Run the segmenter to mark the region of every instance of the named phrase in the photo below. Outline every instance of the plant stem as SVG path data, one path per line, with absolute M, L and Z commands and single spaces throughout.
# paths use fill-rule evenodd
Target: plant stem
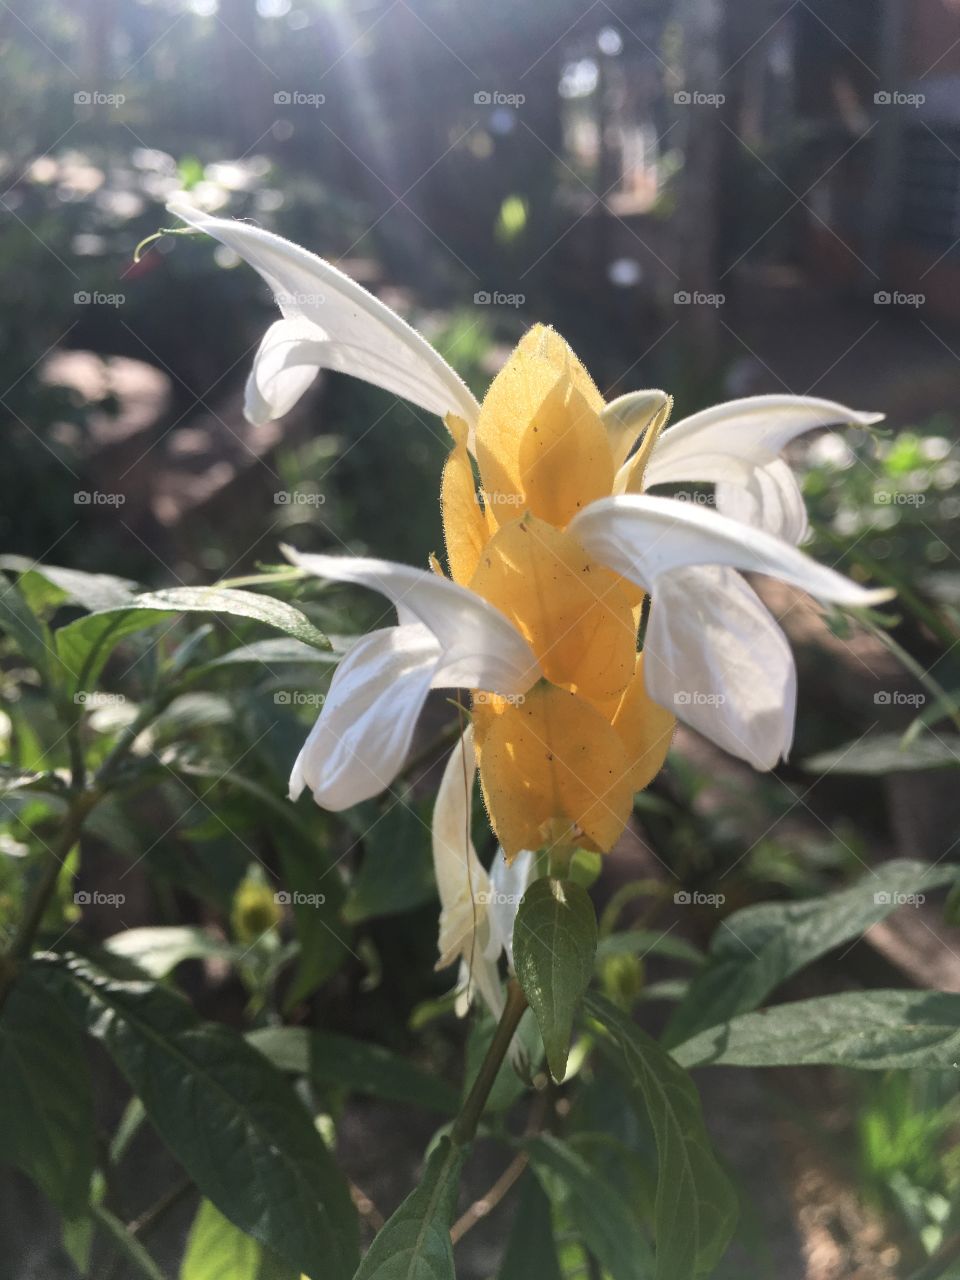
M 519 1022 L 527 1006 L 526 996 L 515 978 L 511 978 L 508 984 L 506 1004 L 502 1015 L 475 1081 L 453 1126 L 450 1137 L 455 1144 L 466 1145 L 474 1138 L 490 1093 Z
M 521 1176 L 529 1163 L 529 1155 L 525 1152 L 519 1152 L 497 1180 L 483 1196 L 472 1203 L 468 1210 L 455 1222 L 451 1229 L 451 1240 L 454 1245 L 479 1221 L 486 1216 L 499 1204 Z

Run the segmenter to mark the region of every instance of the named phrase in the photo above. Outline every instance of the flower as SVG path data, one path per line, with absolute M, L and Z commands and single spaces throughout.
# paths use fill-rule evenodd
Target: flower
M 828 603 L 868 607 L 892 593 L 865 589 L 796 549 L 807 528 L 801 494 L 780 452 L 797 434 L 833 422 L 876 422 L 877 417 L 812 397 L 760 396 L 716 406 L 664 430 L 673 402 L 661 391 L 634 392 L 606 404 L 580 362 L 559 335 L 538 324 L 526 334 L 479 404 L 439 354 L 394 313 L 330 264 L 268 232 L 200 213 L 177 199 L 169 207 L 186 221 L 219 239 L 253 265 L 272 288 L 283 314 L 261 342 L 247 386 L 247 414 L 256 422 L 287 412 L 322 367 L 353 373 L 443 417 L 452 441 L 440 487 L 449 576 L 380 560 L 285 551 L 294 564 L 325 579 L 371 587 L 395 604 L 399 622 L 362 638 L 337 668 L 324 707 L 294 766 L 289 793 L 295 799 L 307 786 L 326 809 L 343 809 L 388 788 L 404 764 L 419 713 L 432 687 L 472 690 L 473 735 L 461 748 L 461 773 L 472 778 L 475 751 L 486 806 L 507 861 L 543 845 L 572 844 L 607 852 L 624 829 L 634 797 L 660 770 L 678 717 L 757 769 L 770 769 L 790 750 L 796 710 L 796 670 L 785 636 L 739 571 L 773 575 Z M 491 912 L 469 910 L 452 892 L 444 894 L 444 956 L 487 953 L 497 938 Z M 650 486 L 688 481 L 714 483 L 717 510 L 648 493 Z M 457 858 L 471 885 L 482 880 L 465 830 Z M 644 597 L 650 598 L 642 652 L 636 650 Z M 444 788 L 435 821 L 448 830 Z

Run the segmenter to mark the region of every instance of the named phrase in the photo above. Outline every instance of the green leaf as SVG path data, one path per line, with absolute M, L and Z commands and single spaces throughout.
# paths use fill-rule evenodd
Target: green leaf
M 86 1206 L 95 1160 L 95 1128 L 89 1070 L 82 1040 L 59 1000 L 26 971 L 18 977 L 7 1000 L 0 1023 L 0 1131 L 3 1135 L 2 1159 L 20 1167 L 69 1218 Z
M 30 609 L 24 596 L 17 586 L 0 572 L 0 628 L 8 633 L 22 654 L 45 679 L 49 679 L 51 670 L 51 659 L 57 659 L 49 629 Z
M 94 1221 L 103 1228 L 140 1274 L 148 1280 L 166 1280 L 166 1277 L 142 1243 L 128 1230 L 123 1222 L 100 1204 L 91 1207 L 90 1214 Z
M 293 896 L 292 907 L 299 950 L 295 972 L 284 998 L 284 1010 L 288 1011 L 318 988 L 353 953 L 349 944 L 351 930 L 342 922 L 342 910 L 345 894 L 343 882 L 331 866 L 325 850 L 315 841 L 309 843 L 296 838 L 284 840 L 279 846 L 284 883 Z M 284 797 L 283 802 L 291 813 L 294 809 Z
M 517 976 L 537 1019 L 551 1072 L 555 1080 L 560 1081 L 565 1073 L 575 1009 L 591 978 L 597 945 L 597 925 L 593 905 L 587 892 L 574 882 L 543 878 L 530 885 L 520 903 L 514 928 L 514 962 Z
M 960 1057 L 960 995 L 938 992 L 877 990 L 841 993 L 779 1005 L 759 1013 L 748 1013 L 701 1033 L 672 1050 L 674 1058 L 686 1068 L 706 1064 L 759 1067 L 790 1065 L 838 1065 L 866 1070 L 917 1069 L 955 1071 Z
M 263 664 L 268 667 L 272 664 L 295 663 L 331 665 L 339 661 L 343 651 L 338 651 L 332 646 L 325 650 L 291 637 L 281 636 L 267 638 L 240 646 L 206 664 L 205 669 L 209 670 L 232 664 L 251 663 Z
M 41 773 L 20 769 L 5 765 L 0 765 L 0 796 L 10 796 L 16 794 L 26 799 L 35 798 L 62 800 L 66 795 L 66 784 L 61 776 L 53 772 Z
M 899 772 L 960 767 L 960 736 L 953 732 L 936 736 L 926 736 L 905 744 L 901 735 L 893 733 L 873 734 L 833 750 L 820 753 L 802 762 L 801 766 L 806 772 L 822 774 L 829 772 L 854 775 L 883 776 Z
M 190 1230 L 179 1274 L 179 1280 L 258 1280 L 262 1252 L 259 1243 L 238 1229 L 208 1200 L 204 1199 L 200 1205 Z
M 75 605 L 91 612 L 128 605 L 138 590 L 137 583 L 116 576 L 36 563 L 25 556 L 5 555 L 0 558 L 0 568 L 21 574 L 18 585 L 35 611 L 50 605 L 66 604 Z
M 105 941 L 104 946 L 111 952 L 134 962 L 154 979 L 162 979 L 183 961 L 214 956 L 231 957 L 234 948 L 196 926 L 160 926 L 129 929 L 114 935 Z
M 285 602 L 250 591 L 211 587 L 182 587 L 141 594 L 125 606 L 92 613 L 56 630 L 57 653 L 82 685 L 94 684 L 112 648 L 120 639 L 182 613 L 224 614 L 262 622 L 316 649 L 329 651 L 330 643 L 299 609 Z
M 201 1023 L 187 1002 L 171 989 L 146 982 L 114 980 L 78 957 L 45 955 L 34 960 L 33 971 L 44 985 L 61 997 L 72 1016 L 101 1041 L 140 1098 L 150 1122 L 200 1189 L 232 1222 L 305 1274 L 348 1280 L 357 1262 L 357 1222 L 347 1187 L 306 1112 L 282 1075 L 236 1033 L 221 1025 Z
M 894 910 L 906 897 L 951 883 L 958 872 L 955 864 L 932 866 L 907 860 L 893 860 L 868 871 L 859 881 L 845 890 L 799 902 L 761 904 L 734 913 L 720 924 L 711 940 L 707 966 L 694 978 L 687 996 L 674 1012 L 662 1039 L 671 1048 L 697 1033 L 757 1007 L 782 982 L 835 947 L 851 942 Z
M 554 1235 L 550 1202 L 537 1179 L 527 1173 L 524 1179 L 498 1280 L 562 1280 Z
M 649 1116 L 653 1128 L 658 1154 L 658 1174 L 655 1206 L 656 1280 L 690 1280 L 701 1272 L 711 1273 L 728 1245 L 737 1217 L 737 1199 L 731 1184 L 715 1158 L 704 1124 L 697 1090 L 687 1073 L 653 1040 L 609 1002 L 591 992 L 585 1000 L 587 1011 L 600 1023 L 619 1049 L 620 1065 Z
M 597 962 L 612 956 L 640 954 L 641 958 L 647 954 L 657 954 L 700 967 L 704 962 L 705 956 L 698 948 L 684 938 L 665 931 L 635 929 L 608 935 L 600 939 L 597 950 Z
M 567 1211 L 575 1229 L 587 1248 L 613 1280 L 649 1280 L 653 1273 L 651 1252 L 634 1210 L 625 1202 L 618 1189 L 599 1174 L 580 1154 L 556 1137 L 542 1135 L 524 1143 L 534 1169 L 548 1196 L 555 1191 L 555 1183 L 560 1182 Z
M 356 1274 L 355 1280 L 456 1280 L 450 1231 L 457 1200 L 460 1172 L 467 1153 L 467 1148 L 454 1145 L 444 1136 L 430 1156 L 420 1184 L 403 1202 L 377 1235 Z
M 343 918 L 354 925 L 372 918 L 403 913 L 436 898 L 436 886 L 430 842 L 430 825 L 415 810 L 412 797 L 394 804 L 381 816 L 375 806 L 365 806 L 358 817 L 364 824 L 364 854 L 360 869 L 351 886 L 343 911 Z
M 321 1086 L 341 1086 L 353 1092 L 453 1115 L 459 1108 L 458 1092 L 445 1082 L 421 1070 L 404 1058 L 378 1045 L 331 1032 L 289 1027 L 271 1027 L 248 1033 L 247 1040 L 281 1070 L 306 1075 Z

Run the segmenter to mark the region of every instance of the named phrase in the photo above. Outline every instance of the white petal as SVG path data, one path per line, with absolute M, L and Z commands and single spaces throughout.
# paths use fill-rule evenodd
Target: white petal
M 513 971 L 513 929 L 520 902 L 525 892 L 535 868 L 535 854 L 528 850 L 521 851 L 511 863 L 507 864 L 502 848 L 498 848 L 490 872 L 491 890 L 490 913 L 491 933 L 499 949 L 506 951 L 509 967 Z
M 652 389 L 628 393 L 613 400 L 606 404 L 600 415 L 607 431 L 615 466 L 619 468 L 625 461 L 640 435 L 658 416 L 667 412 L 672 404 L 672 398 L 662 390 Z
M 503 993 L 497 963 L 501 949 L 492 935 L 489 908 L 491 897 L 490 881 L 477 856 L 470 833 L 476 763 L 472 725 L 465 732 L 448 760 L 437 795 L 432 826 L 432 842 L 434 866 L 441 906 L 438 944 L 439 958 L 437 968 L 444 968 L 461 958 L 461 980 L 469 996 L 475 987 L 495 1016 L 499 1017 L 503 1006 Z
M 405 763 L 414 729 L 441 656 L 438 642 L 424 626 L 406 626 L 377 630 L 361 638 L 337 667 L 322 710 L 295 763 L 290 780 L 290 798 L 294 800 L 309 786 L 318 805 L 337 812 L 378 794 L 389 787 Z
M 366 380 L 441 416 L 453 412 L 462 417 L 473 431 L 479 409 L 476 400 L 446 361 L 403 319 L 333 265 L 281 237 L 248 224 L 209 216 L 178 197 L 169 202 L 168 209 L 187 223 L 221 241 L 254 267 L 269 285 L 285 318 L 302 318 L 314 324 L 319 367 L 338 370 Z
M 652 603 L 644 644 L 645 683 L 651 698 L 731 754 L 762 770 L 772 769 L 788 753 L 792 743 L 796 706 L 796 672 L 793 657 L 783 632 L 742 576 L 728 568 L 694 567 L 667 574 L 660 581 Z
M 796 543 L 806 534 L 806 517 L 796 512 L 802 501 L 798 486 L 786 464 L 772 465 L 789 442 L 804 432 L 835 423 L 849 423 L 867 427 L 883 419 L 883 415 L 858 411 L 833 401 L 813 397 L 770 395 L 744 398 L 709 408 L 675 424 L 662 434 L 643 476 L 644 489 L 664 483 L 717 483 L 717 509 L 723 514 L 746 521 Z M 614 491 L 623 493 L 626 468 L 622 470 Z
M 323 335 L 308 321 L 300 318 L 278 320 L 268 329 L 259 347 L 246 386 L 244 413 L 250 422 L 260 425 L 282 417 L 288 413 L 315 379 L 323 362 Z
M 873 606 L 891 598 L 895 593 L 887 589 L 868 590 L 816 561 L 777 537 L 691 503 L 661 497 L 626 495 L 597 500 L 577 515 L 568 527 L 592 557 L 653 593 L 664 574 L 695 565 L 718 565 L 766 574 L 796 585 L 822 601 L 857 607 Z
M 426 626 L 436 637 L 442 652 L 442 662 L 435 675 L 434 687 L 474 688 L 506 695 L 526 693 L 541 676 L 539 665 L 529 644 L 503 613 L 474 593 L 434 573 L 380 559 L 307 554 L 284 548 L 287 558 L 297 566 L 320 577 L 370 587 L 395 603 L 401 624 L 413 620 Z
M 804 539 L 809 529 L 805 503 L 800 488 L 792 471 L 783 459 L 776 459 L 763 466 L 756 467 L 745 485 L 723 481 L 716 483 L 716 508 L 721 514 L 762 529 L 798 546 Z

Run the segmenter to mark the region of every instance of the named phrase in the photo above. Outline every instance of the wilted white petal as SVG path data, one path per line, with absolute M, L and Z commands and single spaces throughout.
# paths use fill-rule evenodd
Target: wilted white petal
M 518 908 L 535 868 L 535 854 L 528 850 L 521 851 L 511 863 L 507 864 L 502 848 L 498 848 L 490 870 L 491 891 L 490 910 L 491 932 L 498 949 L 506 951 L 509 967 L 513 970 L 513 930 Z
M 313 327 L 319 366 L 355 375 L 440 416 L 452 412 L 462 417 L 473 431 L 479 409 L 476 400 L 446 361 L 403 319 L 333 265 L 281 237 L 248 224 L 209 216 L 179 197 L 169 202 L 168 209 L 187 223 L 221 241 L 254 267 L 269 285 L 285 318 L 308 320 Z
M 490 881 L 476 854 L 470 831 L 476 763 L 472 725 L 465 732 L 448 760 L 437 795 L 432 826 L 432 843 L 434 866 L 441 906 L 438 947 L 440 957 L 436 967 L 441 970 L 461 958 L 461 981 L 469 993 L 475 987 L 495 1016 L 499 1017 L 503 1007 L 503 993 L 497 963 L 501 948 L 493 940 L 489 910 L 491 895 Z
M 415 727 L 440 659 L 440 646 L 427 628 L 415 625 L 377 630 L 361 638 L 337 667 L 321 712 L 294 765 L 290 780 L 290 798 L 296 800 L 307 786 L 319 805 L 337 812 L 381 793 L 390 785 L 405 763 Z
M 882 420 L 883 414 L 860 412 L 834 401 L 811 397 L 783 395 L 763 395 L 736 400 L 711 407 L 681 421 L 664 431 L 643 474 L 644 490 L 663 483 L 717 483 L 717 509 L 723 514 L 747 521 L 788 540 L 798 542 L 806 532 L 806 516 L 798 517 L 797 508 L 803 501 L 794 477 L 785 464 L 772 466 L 791 439 L 807 431 L 839 422 L 867 426 Z M 614 491 L 621 492 L 632 487 L 624 484 L 624 467 Z M 747 490 L 738 501 L 736 489 Z
M 380 559 L 307 554 L 283 548 L 290 562 L 319 577 L 370 587 L 395 603 L 401 624 L 414 621 L 427 627 L 439 641 L 442 657 L 433 682 L 435 687 L 456 687 L 480 689 L 505 695 L 526 693 L 542 674 L 530 645 L 502 612 L 474 593 L 437 574 Z
M 701 565 L 725 566 L 770 575 L 799 587 L 822 601 L 857 607 L 871 606 L 889 599 L 896 593 L 888 589 L 867 590 L 831 569 L 821 565 L 791 545 L 774 536 L 688 502 L 653 496 L 626 495 L 597 500 L 579 513 L 567 527 L 596 560 L 654 593 L 664 575 L 678 569 Z
M 758 769 L 769 770 L 790 751 L 796 710 L 796 673 L 794 660 L 783 632 L 745 580 L 730 568 L 696 567 L 677 570 L 659 578 L 644 642 L 645 683 L 651 698 L 734 756 L 745 760 Z
M 278 320 L 268 329 L 260 345 L 247 381 L 245 395 L 245 415 L 251 423 L 260 425 L 282 417 L 293 407 L 316 378 L 323 361 L 323 340 L 310 322 L 300 318 Z

